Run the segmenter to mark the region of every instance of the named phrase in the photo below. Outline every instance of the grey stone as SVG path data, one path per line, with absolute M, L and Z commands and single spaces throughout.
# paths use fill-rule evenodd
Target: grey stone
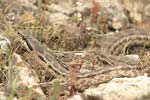
M 150 100 L 150 95 L 149 97 L 150 91 L 150 78 L 145 75 L 146 76 L 140 76 L 133 78 L 115 78 L 112 80 L 107 84 L 98 85 L 100 86 L 96 88 L 90 88 L 86 90 L 85 90 L 84 94 L 85 100 Z M 93 98 L 95 99 L 90 99 Z
M 141 60 L 139 56 L 134 54 L 130 55 L 121 55 L 117 58 L 119 58 L 118 61 L 121 62 L 126 63 L 132 65 L 136 64 L 134 65 L 140 64 Z

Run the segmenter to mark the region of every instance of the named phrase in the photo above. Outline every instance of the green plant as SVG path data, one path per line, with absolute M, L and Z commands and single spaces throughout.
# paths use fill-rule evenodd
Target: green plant
M 60 97 L 60 87 L 61 89 L 59 80 L 55 80 L 53 84 L 53 88 L 50 93 L 50 95 L 48 99 L 49 100 L 60 100 L 59 95 Z

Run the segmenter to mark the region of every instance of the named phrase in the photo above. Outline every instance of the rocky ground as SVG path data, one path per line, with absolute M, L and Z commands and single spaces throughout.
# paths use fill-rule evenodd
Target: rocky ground
M 13 58 L 19 63 L 14 66 L 10 66 L 13 62 L 9 59 L 11 55 L 13 40 L 17 38 L 15 34 L 21 30 L 25 30 L 29 32 L 44 45 L 45 45 L 51 49 L 54 50 L 64 51 L 89 50 L 96 48 L 95 37 L 98 35 L 103 35 L 116 32 L 130 28 L 134 27 L 138 27 L 146 29 L 150 29 L 150 0 L 0 0 L 0 60 L 0 100 L 54 100 L 55 94 L 57 95 L 57 85 L 52 89 L 47 86 L 47 83 L 50 79 L 51 74 L 46 69 L 40 69 L 32 67 L 23 61 L 19 54 L 15 53 Z M 79 93 L 68 99 L 69 100 L 150 100 L 148 96 L 150 92 L 149 90 L 150 86 L 149 79 L 146 75 L 133 78 L 118 78 L 114 79 L 109 83 L 100 85 L 99 87 L 85 90 L 82 94 Z M 38 73 L 37 70 L 43 70 L 44 76 L 40 76 L 42 72 Z M 62 98 L 58 98 L 57 100 L 62 100 Z M 55 90 L 53 94 L 51 90 Z

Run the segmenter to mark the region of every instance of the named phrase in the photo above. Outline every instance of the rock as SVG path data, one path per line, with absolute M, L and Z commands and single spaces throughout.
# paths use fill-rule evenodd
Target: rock
M 0 89 L 0 100 L 19 100 L 15 97 L 12 97 L 8 96 L 6 92 L 4 86 L 5 88 L 5 86 L 1 84 Z
M 92 70 L 91 71 L 92 67 L 92 64 L 89 62 L 84 62 L 81 67 L 80 72 L 81 73 L 91 72 Z
M 15 82 L 14 86 L 15 92 L 19 97 L 26 96 L 31 96 L 30 98 L 37 100 L 46 100 L 46 97 L 42 90 L 38 85 L 39 80 L 40 81 L 36 73 L 34 72 L 36 71 L 31 70 L 28 64 L 23 61 L 19 55 L 15 54 L 14 55 L 14 59 L 16 59 L 16 62 L 13 67 L 14 67 L 14 75 L 16 78 L 15 77 Z
M 144 7 L 144 11 L 145 15 L 150 16 L 150 4 L 146 5 L 146 7 Z
M 110 2 L 112 1 L 104 0 L 106 1 L 102 0 L 96 0 L 97 4 L 98 2 L 100 7 L 99 9 L 97 13 L 98 13 L 97 26 L 99 27 L 97 27 L 98 29 L 96 30 L 100 30 L 103 31 L 103 27 L 105 23 L 106 27 L 106 32 L 108 29 L 108 27 L 115 29 L 115 30 L 122 29 L 129 27 L 129 21 L 125 11 L 124 7 L 117 2 L 115 3 Z M 91 18 L 92 20 L 92 14 L 97 12 L 92 12 L 92 8 L 93 10 L 94 8 L 93 2 L 88 0 L 84 1 L 82 0 L 80 0 L 77 2 L 78 4 L 76 8 L 77 11 L 81 13 L 84 18 L 84 21 L 85 19 L 87 23 L 85 23 L 89 26 L 91 25 L 89 25 Z
M 124 8 L 120 5 L 118 3 L 116 4 L 111 3 L 113 4 L 111 4 L 103 7 L 105 8 L 101 9 L 104 10 L 100 12 L 100 16 L 103 16 L 104 13 L 107 18 L 108 22 L 108 27 L 112 28 L 116 30 L 124 29 L 128 27 L 129 27 L 129 21 Z
M 92 8 L 92 4 L 91 0 L 85 0 L 87 1 L 83 0 L 78 0 L 80 1 L 76 2 L 76 9 L 75 7 L 76 10 L 84 15 L 88 15 L 89 16 L 91 11 L 89 10 Z
M 6 69 L 7 69 L 6 65 L 8 60 L 7 60 L 10 55 L 11 50 L 10 45 L 10 41 L 5 37 L 1 35 L 0 36 L 0 66 L 2 63 L 3 67 L 4 65 Z
M 6 18 L 6 20 L 11 21 L 18 21 L 19 17 L 14 13 L 9 13 L 5 16 Z
M 146 76 L 139 76 L 135 78 L 115 78 L 108 83 L 109 84 L 105 84 L 99 85 L 99 87 L 97 88 L 92 88 L 85 90 L 84 95 L 85 99 L 88 100 L 150 100 L 150 78 L 145 75 Z
M 67 6 L 65 6 L 61 4 L 57 5 L 59 4 L 56 4 L 52 3 L 51 5 L 47 5 L 47 7 L 48 11 L 54 13 L 54 12 L 57 13 L 55 12 L 64 14 L 68 15 L 74 12 L 74 7 L 70 4 L 68 5 L 67 3 Z M 71 6 L 72 6 L 72 7 L 71 8 Z
M 67 23 L 66 22 L 69 17 L 62 13 L 49 13 L 48 15 L 48 19 L 49 23 L 53 25 L 58 24 L 60 25 L 61 24 Z
M 6 100 L 7 98 L 5 91 L 6 90 L 2 87 L 0 87 L 0 100 Z
M 2 36 L 1 34 L 0 36 L 0 47 L 2 54 L 7 55 L 11 52 L 9 52 L 10 50 L 10 46 L 9 48 L 10 42 L 7 38 Z
M 73 0 L 68 1 L 64 0 L 63 1 L 59 2 L 61 1 L 56 1 L 51 3 L 50 5 L 46 5 L 46 7 L 48 11 L 47 12 L 48 18 L 48 22 L 53 25 L 56 24 L 63 24 L 67 23 L 67 19 L 68 20 L 70 15 L 74 13 L 75 9 L 75 3 L 74 5 Z
M 121 5 L 123 6 L 128 10 L 129 16 L 128 16 L 130 20 L 134 23 L 141 23 L 145 21 L 150 19 L 149 10 L 150 12 L 149 7 L 150 1 L 148 0 L 145 1 L 141 0 L 131 0 L 133 1 L 129 0 L 114 0 L 111 2 L 117 2 Z
M 1 68 L 0 77 L 1 82 L 6 81 L 5 78 L 6 80 L 6 72 L 4 72 L 9 70 L 8 62 L 9 64 L 8 60 L 9 62 L 9 58 L 11 54 L 10 41 L 5 37 L 1 35 L 0 36 L 0 64 Z M 0 100 L 7 100 L 9 98 L 7 94 L 6 90 L 5 86 L 6 88 L 6 84 L 1 83 L 0 88 Z M 10 98 L 13 100 L 18 100 L 14 97 Z
M 10 60 L 9 58 L 11 54 L 10 42 L 7 38 L 1 35 L 0 36 L 0 65 L 4 68 L 2 68 L 4 72 L 3 73 L 1 72 L 0 74 L 2 82 L 5 80 L 7 74 L 8 75 L 8 81 L 7 79 L 8 84 L 6 84 L 7 86 L 7 90 L 9 90 L 10 94 L 13 90 L 16 96 L 17 95 L 19 97 L 24 97 L 31 96 L 30 98 L 37 100 L 46 100 L 46 97 L 42 90 L 38 84 L 40 81 L 35 71 L 31 70 L 29 66 L 32 66 L 25 63 L 26 62 L 21 59 L 21 56 L 15 53 L 13 53 L 11 63 L 7 61 L 11 61 Z M 7 97 L 9 96 L 5 95 L 8 91 L 6 91 L 5 92 L 6 88 L 1 91 L 1 88 L 4 88 L 5 86 L 1 87 L 0 88 L 0 100 L 7 100 L 4 98 L 9 98 Z M 12 68 L 14 68 L 11 71 L 9 70 Z M 16 100 L 15 97 L 14 100 Z M 11 65 L 12 67 L 10 67 Z M 7 70 L 7 73 L 6 72 Z
M 103 100 L 102 97 L 103 97 L 103 93 L 102 92 L 104 88 L 104 85 L 102 89 L 102 87 L 100 88 L 90 88 L 85 90 L 83 94 L 85 99 L 86 100 Z
M 81 96 L 78 94 L 76 95 L 75 95 L 71 98 L 67 100 L 83 100 Z
M 34 4 L 40 0 L 28 0 L 29 3 Z
M 133 55 L 121 55 L 117 57 L 119 58 L 118 61 L 121 62 L 126 63 L 132 65 L 136 64 L 140 64 L 141 60 L 139 56 L 135 54 L 131 54 Z
M 38 1 L 36 0 L 15 0 L 17 4 L 18 4 L 25 7 L 30 8 L 37 9 L 37 8 L 34 4 Z
M 16 2 L 23 4 L 28 4 L 26 5 L 34 4 L 38 1 L 36 0 L 16 0 Z

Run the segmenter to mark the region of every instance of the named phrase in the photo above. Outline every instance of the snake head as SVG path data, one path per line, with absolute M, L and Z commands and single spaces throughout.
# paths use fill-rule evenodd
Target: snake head
M 21 30 L 17 32 L 17 36 L 18 34 L 23 40 L 24 38 L 24 40 L 28 38 L 29 36 L 28 32 L 24 30 Z

